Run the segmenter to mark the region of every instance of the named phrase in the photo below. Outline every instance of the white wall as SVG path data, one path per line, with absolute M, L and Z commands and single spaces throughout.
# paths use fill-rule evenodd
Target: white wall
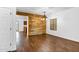
M 29 16 L 22 16 L 16 15 L 16 19 L 19 23 L 19 31 L 24 31 L 24 21 L 27 21 L 28 17 Z
M 53 35 L 58 36 L 64 38 L 70 39 L 71 40 L 78 41 L 79 43 L 79 8 L 73 8 L 66 10 L 55 14 L 51 13 L 53 14 L 48 18 L 46 24 L 47 22 L 46 26 L 47 24 L 46 31 L 47 33 Z M 55 16 L 57 19 L 57 31 L 50 30 L 50 19 L 54 18 Z

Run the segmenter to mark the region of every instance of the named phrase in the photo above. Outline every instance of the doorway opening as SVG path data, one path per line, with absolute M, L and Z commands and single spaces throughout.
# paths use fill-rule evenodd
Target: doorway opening
M 16 15 L 16 32 L 22 32 L 26 34 L 27 36 L 27 29 L 28 25 L 27 27 L 28 23 L 28 16 L 26 16 Z
M 16 15 L 16 43 L 17 47 L 16 45 L 17 50 L 20 50 L 20 48 L 18 48 L 23 46 L 23 45 L 22 41 L 23 42 L 24 39 L 25 41 L 25 37 L 27 41 L 28 35 L 28 16 L 18 15 Z M 21 48 L 21 50 L 22 50 L 22 49 Z M 22 43 L 22 44 L 21 44 L 21 43 Z

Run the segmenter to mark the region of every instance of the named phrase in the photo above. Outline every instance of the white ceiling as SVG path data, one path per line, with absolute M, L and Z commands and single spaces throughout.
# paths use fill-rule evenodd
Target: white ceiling
M 60 12 L 64 10 L 70 9 L 72 7 L 17 7 L 16 10 L 22 12 L 32 13 L 35 14 L 44 15 L 43 11 L 44 12 L 45 11 L 47 16 L 51 14 L 51 13 L 55 14 L 54 13 Z

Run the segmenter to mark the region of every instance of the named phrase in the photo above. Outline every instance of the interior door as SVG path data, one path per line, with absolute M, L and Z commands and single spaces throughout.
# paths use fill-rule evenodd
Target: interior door
M 11 43 L 10 44 L 11 40 L 11 35 L 10 37 L 11 31 L 11 23 L 12 19 L 11 18 L 10 9 L 6 8 L 0 8 L 0 51 L 8 51 L 10 47 Z

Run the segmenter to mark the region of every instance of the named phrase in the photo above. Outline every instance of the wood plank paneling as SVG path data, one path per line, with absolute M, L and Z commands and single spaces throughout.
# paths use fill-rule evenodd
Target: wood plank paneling
M 33 16 L 29 17 L 29 35 L 33 35 L 44 34 L 46 33 L 46 18 L 42 17 Z M 44 20 L 43 21 L 43 19 L 44 19 Z
M 46 17 L 46 16 L 35 14 L 23 12 L 18 12 L 17 10 L 16 15 L 28 16 L 35 16 L 42 17 Z

